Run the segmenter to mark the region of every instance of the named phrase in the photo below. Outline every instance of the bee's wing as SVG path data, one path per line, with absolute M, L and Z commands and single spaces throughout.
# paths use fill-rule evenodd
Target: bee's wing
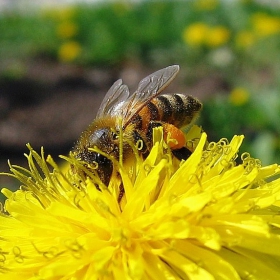
M 131 120 L 149 101 L 155 97 L 170 84 L 177 74 L 179 70 L 179 65 L 173 65 L 160 70 L 155 72 L 143 79 L 139 83 L 136 91 L 132 94 L 130 94 L 127 86 L 123 84 L 121 79 L 117 80 L 111 87 L 105 96 L 97 113 L 96 119 L 110 115 L 111 116 L 121 116 L 124 122 L 123 125 L 125 128 Z
M 179 71 L 179 65 L 173 65 L 157 71 L 148 76 L 142 80 L 140 82 L 136 91 L 132 94 L 129 97 L 125 103 L 125 108 L 123 108 L 122 116 L 124 120 L 123 126 L 126 127 L 134 116 L 152 99 L 162 92 L 171 82 L 175 77 Z
M 96 118 L 99 118 L 110 115 L 111 116 L 122 115 L 123 113 L 123 107 L 129 96 L 129 91 L 127 86 L 123 84 L 121 79 L 119 79 L 113 84 L 106 94 L 98 110 Z

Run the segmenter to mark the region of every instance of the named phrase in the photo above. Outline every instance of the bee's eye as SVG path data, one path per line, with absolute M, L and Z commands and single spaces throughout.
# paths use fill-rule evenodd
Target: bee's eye
M 114 132 L 112 132 L 112 138 L 113 140 L 117 140 L 118 138 L 118 134 L 117 134 Z

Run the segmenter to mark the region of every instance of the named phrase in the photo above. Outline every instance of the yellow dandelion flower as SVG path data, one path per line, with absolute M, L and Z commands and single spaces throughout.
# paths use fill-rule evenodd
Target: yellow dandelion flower
M 256 13 L 252 15 L 251 20 L 253 28 L 257 36 L 266 36 L 270 35 L 277 34 L 280 32 L 280 18 L 271 16 L 264 13 Z
M 208 45 L 210 47 L 218 47 L 225 44 L 229 41 L 230 37 L 230 30 L 227 28 L 223 26 L 214 26 L 216 27 L 209 28 L 206 39 L 206 45 Z
M 183 32 L 183 38 L 184 42 L 191 46 L 200 46 L 204 44 L 205 38 L 207 34 L 209 29 L 207 25 L 205 23 L 201 22 L 196 22 L 186 27 Z
M 76 35 L 78 31 L 78 27 L 76 23 L 68 21 L 67 21 L 60 23 L 57 27 L 56 32 L 58 37 L 65 39 L 66 38 L 70 38 Z
M 241 106 L 247 103 L 249 99 L 249 94 L 248 90 L 242 87 L 236 87 L 230 92 L 229 99 L 230 103 L 231 103 L 235 106 Z
M 135 279 L 260 279 L 278 279 L 280 271 L 280 227 L 279 208 L 275 205 L 280 199 L 280 180 L 272 177 L 280 172 L 278 164 L 262 167 L 259 161 L 246 154 L 241 155 L 240 165 L 236 160 L 243 136 L 236 136 L 229 142 L 225 139 L 207 144 L 205 132 L 191 140 L 195 135 L 193 130 L 185 136 L 195 150 L 187 160 L 180 162 L 174 158 L 163 139 L 162 129 L 157 127 L 154 131 L 154 142 L 152 150 L 145 160 L 135 154 L 135 162 L 128 168 L 120 162 L 114 162 L 120 176 L 111 178 L 108 188 L 98 182 L 98 178 L 89 172 L 86 178 L 79 177 L 74 171 L 65 175 L 49 156 L 45 161 L 43 150 L 41 156 L 31 149 L 28 156 L 29 170 L 16 166 L 11 166 L 12 175 L 20 180 L 22 185 L 20 190 L 13 192 L 6 189 L 1 190 L 7 198 L 0 219 L 0 263 L 1 279 Z M 66 158 L 75 168 L 84 168 L 81 162 L 70 157 Z M 124 189 L 124 196 L 119 204 L 117 193 L 121 183 Z M 96 181 L 100 186 L 99 190 L 95 187 Z
M 240 48 L 248 48 L 253 45 L 256 40 L 255 35 L 250 31 L 239 31 L 241 32 L 237 33 L 235 40 L 236 46 Z
M 80 54 L 82 49 L 80 44 L 78 42 L 74 41 L 70 41 L 63 43 L 60 47 L 60 48 L 58 52 L 58 59 L 63 62 L 69 62 L 75 60 Z

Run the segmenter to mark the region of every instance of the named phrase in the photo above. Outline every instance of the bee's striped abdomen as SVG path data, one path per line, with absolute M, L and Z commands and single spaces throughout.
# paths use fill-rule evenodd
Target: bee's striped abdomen
M 186 96 L 182 94 L 173 94 L 171 95 L 161 95 L 153 99 L 144 106 L 137 115 L 135 115 L 132 121 L 135 125 L 135 129 L 141 129 L 146 130 L 148 127 L 150 121 L 160 121 L 169 123 L 179 128 L 185 126 L 189 124 L 195 119 L 202 107 L 202 104 L 195 98 L 191 96 Z
M 161 95 L 155 98 L 150 102 L 157 106 L 158 114 L 157 119 L 150 119 L 153 120 L 158 120 L 166 122 L 175 125 L 176 127 L 180 127 L 185 126 L 191 123 L 195 119 L 202 107 L 202 104 L 195 98 L 191 96 L 186 96 L 182 94 L 175 94 L 171 95 Z

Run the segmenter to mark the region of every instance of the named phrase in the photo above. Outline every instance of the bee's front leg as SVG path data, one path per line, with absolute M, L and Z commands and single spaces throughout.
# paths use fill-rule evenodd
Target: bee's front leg
M 181 160 L 185 160 L 189 158 L 192 153 L 188 148 L 184 147 L 182 147 L 182 148 L 174 150 L 172 150 L 172 154 L 178 159 Z

